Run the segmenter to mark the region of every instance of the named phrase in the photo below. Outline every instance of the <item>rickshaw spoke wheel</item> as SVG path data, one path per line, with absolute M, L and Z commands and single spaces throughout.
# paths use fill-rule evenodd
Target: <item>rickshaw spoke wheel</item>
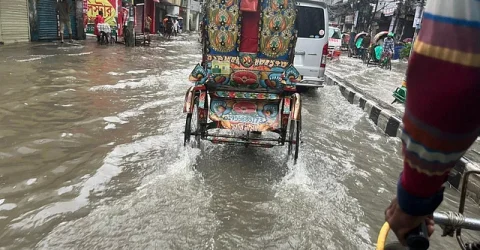
M 184 137 L 184 145 L 185 147 L 187 143 L 190 142 L 191 132 L 191 126 L 192 114 L 190 113 L 188 114 L 187 114 L 185 126 Z
M 294 164 L 296 164 L 298 158 L 300 145 L 301 141 L 300 142 L 301 122 L 300 120 L 290 120 L 289 134 L 288 145 L 288 158 L 293 157 L 294 161 Z
M 194 103 L 194 105 L 192 113 L 187 114 L 187 115 L 184 134 L 184 146 L 185 146 L 191 141 L 192 133 L 194 134 L 194 139 L 192 147 L 199 147 L 200 145 L 200 136 L 201 138 L 200 131 L 200 123 L 198 115 L 198 98 L 195 98 Z

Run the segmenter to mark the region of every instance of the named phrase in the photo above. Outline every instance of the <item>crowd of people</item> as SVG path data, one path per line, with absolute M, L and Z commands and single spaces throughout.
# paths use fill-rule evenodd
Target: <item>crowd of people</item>
M 178 34 L 182 32 L 183 25 L 183 21 L 181 18 L 177 18 L 170 16 L 166 16 L 162 21 L 160 25 L 159 33 L 163 35 L 164 37 L 169 38 L 173 35 L 173 36 L 177 36 Z
M 169 39 L 170 39 L 172 35 L 175 36 L 182 32 L 183 20 L 181 17 L 166 16 L 162 21 L 158 30 L 158 33 Z M 94 24 L 94 34 L 97 38 L 97 42 L 102 43 L 109 43 L 109 39 L 111 39 L 111 30 L 108 24 L 106 24 L 103 15 L 103 11 L 99 11 L 99 12 L 95 19 Z M 150 16 L 146 16 L 143 27 L 144 35 L 147 36 L 147 40 L 150 40 L 150 34 L 152 34 L 151 26 L 153 21 Z M 62 43 L 63 41 L 63 32 L 62 35 Z

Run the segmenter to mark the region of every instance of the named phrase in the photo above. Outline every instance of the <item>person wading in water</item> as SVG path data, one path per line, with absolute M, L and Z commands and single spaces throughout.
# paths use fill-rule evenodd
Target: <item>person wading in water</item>
M 59 17 L 60 25 L 60 31 L 61 43 L 64 43 L 64 32 L 66 26 L 69 34 L 69 41 L 73 43 L 72 36 L 72 31 L 70 17 L 70 7 L 67 1 L 65 0 L 60 0 L 57 4 L 56 9 L 58 13 Z

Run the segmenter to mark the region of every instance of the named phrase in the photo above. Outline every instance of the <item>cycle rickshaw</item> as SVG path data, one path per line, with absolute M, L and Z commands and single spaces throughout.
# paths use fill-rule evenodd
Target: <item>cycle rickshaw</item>
M 383 39 L 388 36 L 389 32 L 387 31 L 382 31 L 375 35 L 373 42 L 369 49 L 369 55 L 367 59 L 366 58 L 367 63 L 367 67 L 370 65 L 376 65 L 383 68 L 391 70 L 392 67 L 391 62 L 391 58 L 385 58 L 383 62 L 381 59 L 383 51 Z
M 364 52 L 365 52 L 363 48 L 362 49 L 362 44 L 363 40 L 368 33 L 366 32 L 361 32 L 357 34 L 356 34 L 353 40 L 353 44 L 351 44 L 349 49 L 348 52 L 348 57 L 359 58 L 361 58 Z
M 296 90 L 296 83 L 301 80 L 301 76 L 293 64 L 295 43 L 297 38 L 295 29 L 296 5 L 294 0 L 206 0 L 202 33 L 203 58 L 201 63 L 196 65 L 188 79 L 195 84 L 187 90 L 183 111 L 187 114 L 184 135 L 184 145 L 199 146 L 202 140 L 218 143 L 237 144 L 248 146 L 268 147 L 288 145 L 288 154 L 296 161 L 299 151 L 301 124 L 301 99 Z

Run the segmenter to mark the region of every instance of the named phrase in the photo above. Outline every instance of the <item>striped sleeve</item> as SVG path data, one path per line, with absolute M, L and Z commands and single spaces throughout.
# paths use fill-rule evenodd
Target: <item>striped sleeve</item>
M 403 144 L 404 166 L 397 188 L 397 195 L 400 207 L 410 215 L 426 215 L 431 213 L 436 209 L 443 199 L 442 184 L 446 181 L 449 172 L 477 138 L 480 131 L 480 0 L 429 0 L 423 18 L 421 31 L 414 47 L 407 74 L 408 95 L 406 103 L 406 110 L 403 118 L 404 128 L 401 139 Z

